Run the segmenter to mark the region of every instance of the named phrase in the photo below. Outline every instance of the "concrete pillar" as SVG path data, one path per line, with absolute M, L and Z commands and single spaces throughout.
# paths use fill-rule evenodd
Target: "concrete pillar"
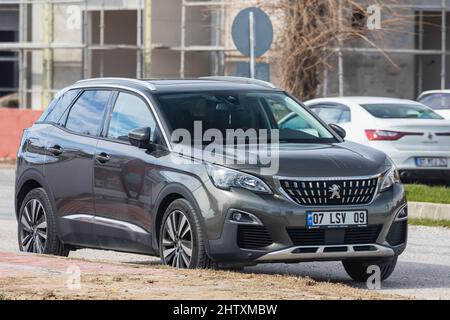
M 144 74 L 144 78 L 151 78 L 152 56 L 152 0 L 145 0 L 144 6 L 143 23 L 143 34 L 144 38 L 143 42 L 144 50 L 143 54 L 144 58 L 143 68 Z

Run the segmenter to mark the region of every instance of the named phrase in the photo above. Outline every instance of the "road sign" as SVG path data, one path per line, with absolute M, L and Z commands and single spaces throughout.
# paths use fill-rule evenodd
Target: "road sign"
M 237 49 L 243 54 L 250 57 L 251 78 L 255 78 L 255 68 L 256 58 L 261 56 L 269 50 L 273 41 L 273 25 L 268 15 L 260 9 L 255 7 L 251 7 L 240 11 L 234 20 L 232 27 L 232 38 Z

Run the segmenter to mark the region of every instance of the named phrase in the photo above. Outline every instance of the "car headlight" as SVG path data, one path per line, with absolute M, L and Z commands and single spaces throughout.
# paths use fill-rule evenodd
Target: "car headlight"
M 258 178 L 254 176 L 241 172 L 223 167 L 206 163 L 206 167 L 207 171 L 210 178 L 213 183 L 217 188 L 225 190 L 229 190 L 232 188 L 241 188 L 249 190 L 253 192 L 258 193 L 271 194 L 272 192 L 265 182 Z
M 392 166 L 392 168 L 388 170 L 382 178 L 382 184 L 381 182 L 380 192 L 382 192 L 386 191 L 392 187 L 395 184 L 400 182 L 400 178 L 397 170 L 395 166 Z

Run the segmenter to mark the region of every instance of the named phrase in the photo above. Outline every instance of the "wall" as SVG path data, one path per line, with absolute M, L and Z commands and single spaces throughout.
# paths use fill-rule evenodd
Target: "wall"
M 42 113 L 41 111 L 27 110 L 21 110 L 4 108 L 0 108 L 0 159 L 15 159 L 22 134 L 24 129 L 29 127 L 39 118 Z

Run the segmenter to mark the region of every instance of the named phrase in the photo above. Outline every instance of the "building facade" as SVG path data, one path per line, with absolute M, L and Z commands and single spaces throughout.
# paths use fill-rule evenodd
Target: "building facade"
M 83 78 L 98 77 L 174 78 L 213 75 L 242 75 L 242 68 L 248 60 L 235 50 L 230 34 L 233 18 L 241 8 L 259 4 L 256 0 L 243 1 L 147 0 L 0 0 L 0 98 L 7 96 L 19 102 L 10 105 L 22 108 L 42 109 L 46 107 L 53 94 L 63 87 Z M 450 87 L 450 29 L 450 0 L 394 0 L 398 12 L 403 18 L 401 27 L 394 30 L 386 30 L 384 37 L 376 42 L 395 63 L 390 62 L 383 54 L 363 41 L 344 44 L 333 57 L 331 63 L 332 68 L 325 73 L 318 95 L 334 96 L 339 95 L 373 95 L 414 99 L 421 91 Z M 279 83 L 279 67 L 281 62 L 271 58 L 274 54 L 270 51 L 257 61 L 270 65 L 264 78 L 270 77 L 271 82 Z M 273 21 L 276 38 L 282 27 L 282 21 Z M 383 12 L 381 26 L 392 17 Z M 372 31 L 365 30 L 369 39 Z

